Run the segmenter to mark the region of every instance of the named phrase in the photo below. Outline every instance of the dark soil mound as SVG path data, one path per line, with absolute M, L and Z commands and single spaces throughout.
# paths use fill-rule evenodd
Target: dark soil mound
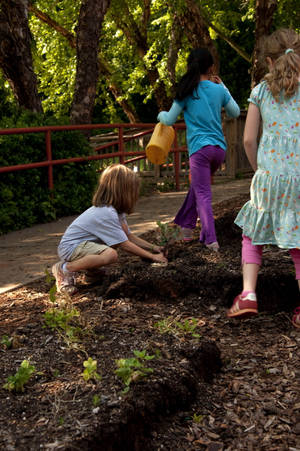
M 265 250 L 258 291 L 260 316 L 242 321 L 231 321 L 226 316 L 226 309 L 241 288 L 240 253 L 241 231 L 233 225 L 233 219 L 246 197 L 237 197 L 234 201 L 220 203 L 215 210 L 217 231 L 222 251 L 216 256 L 197 241 L 199 231 L 195 231 L 195 240 L 188 244 L 177 242 L 169 248 L 169 264 L 165 268 L 124 255 L 103 280 L 93 286 L 79 282 L 79 293 L 71 299 L 49 293 L 51 284 L 45 279 L 1 296 L 0 308 L 0 360 L 1 370 L 0 407 L 0 448 L 4 450 L 76 449 L 93 450 L 224 450 L 295 450 L 300 448 L 299 359 L 300 335 L 290 325 L 290 310 L 299 302 L 292 262 L 287 252 L 270 247 Z M 26 359 L 34 368 L 31 377 L 20 376 L 19 367 Z M 158 240 L 157 230 L 146 235 L 146 239 Z

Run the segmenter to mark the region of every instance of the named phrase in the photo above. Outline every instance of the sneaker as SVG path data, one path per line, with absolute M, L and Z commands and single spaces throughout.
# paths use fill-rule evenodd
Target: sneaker
M 297 307 L 294 311 L 294 313 L 292 319 L 292 323 L 294 327 L 299 328 L 300 328 L 300 307 Z
M 58 262 L 52 266 L 52 272 L 56 280 L 56 284 L 57 292 L 60 293 L 60 292 L 65 293 L 71 295 L 75 294 L 78 290 L 75 286 L 75 278 L 74 273 L 68 271 L 64 272 L 61 267 L 62 266 L 62 262 Z
M 181 228 L 182 233 L 182 237 L 183 241 L 188 242 L 193 240 L 193 229 L 185 228 Z
M 87 270 L 85 273 L 84 277 L 84 281 L 88 284 L 92 284 L 101 282 L 108 272 L 106 268 L 105 267 L 101 268 L 101 267 L 94 270 Z
M 258 314 L 257 305 L 257 301 L 256 294 L 252 292 L 245 295 L 247 296 L 242 296 L 242 294 L 240 294 L 234 299 L 232 307 L 227 311 L 227 316 L 230 317 L 243 317 L 252 316 Z
M 206 244 L 206 247 L 211 250 L 215 252 L 219 252 L 219 246 L 218 242 L 213 242 L 209 244 Z

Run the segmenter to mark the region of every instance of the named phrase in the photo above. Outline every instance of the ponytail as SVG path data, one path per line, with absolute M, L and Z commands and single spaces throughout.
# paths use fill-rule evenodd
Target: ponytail
M 176 93 L 175 99 L 181 101 L 186 97 L 193 94 L 194 91 L 197 87 L 200 80 L 200 76 L 206 74 L 214 62 L 211 54 L 206 48 L 202 48 L 192 50 L 188 58 L 187 63 L 187 72 L 183 76 L 179 82 Z

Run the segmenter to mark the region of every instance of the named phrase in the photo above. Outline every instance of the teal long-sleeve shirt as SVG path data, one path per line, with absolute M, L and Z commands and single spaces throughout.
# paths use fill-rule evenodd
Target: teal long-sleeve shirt
M 190 156 L 201 148 L 208 145 L 217 145 L 226 150 L 226 143 L 222 128 L 221 113 L 223 106 L 227 115 L 231 117 L 238 117 L 240 113 L 240 109 L 238 105 L 232 97 L 229 91 L 224 84 L 217 84 L 205 79 L 205 81 L 200 81 L 192 96 L 191 94 L 181 101 L 175 99 L 169 111 L 163 111 L 159 113 L 157 119 L 165 125 L 173 125 L 182 111 L 183 112 L 187 130 L 187 145 Z

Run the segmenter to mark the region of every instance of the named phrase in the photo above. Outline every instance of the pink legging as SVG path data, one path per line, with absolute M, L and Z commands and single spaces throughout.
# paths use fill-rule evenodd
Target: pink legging
M 262 258 L 263 245 L 253 245 L 251 239 L 243 234 L 242 247 L 242 264 L 247 263 L 253 263 L 261 266 Z M 294 249 L 289 249 L 289 251 L 294 263 L 296 274 L 296 279 L 300 281 L 300 249 L 292 248 Z

